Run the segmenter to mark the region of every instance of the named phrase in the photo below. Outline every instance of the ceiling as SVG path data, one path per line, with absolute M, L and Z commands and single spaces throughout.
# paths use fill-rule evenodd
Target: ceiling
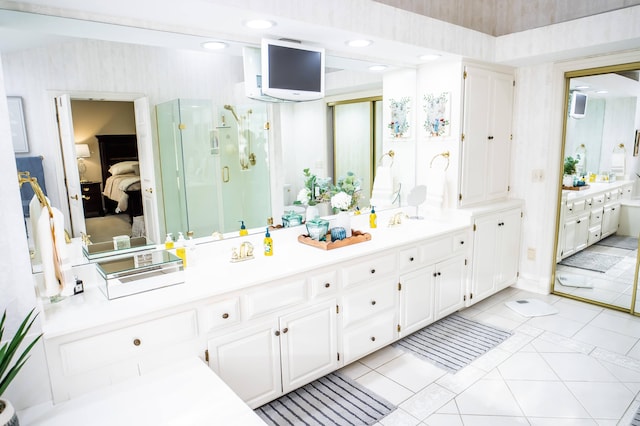
M 455 56 L 447 52 L 430 50 L 424 43 L 400 42 L 394 34 L 396 28 L 374 29 L 367 27 L 367 15 L 355 17 L 327 6 L 335 5 L 336 1 L 326 3 L 313 0 L 301 0 L 286 2 L 274 0 L 184 0 L 180 2 L 152 0 L 20 0 L 16 1 L 0 0 L 0 53 L 12 52 L 77 38 L 85 38 L 202 51 L 201 43 L 208 40 L 224 40 L 229 46 L 222 54 L 241 55 L 242 45 L 258 46 L 262 37 L 294 39 L 312 45 L 319 45 L 327 49 L 327 64 L 328 68 L 367 71 L 368 66 L 383 63 L 391 67 L 414 67 L 424 63 L 418 57 L 423 54 L 438 53 L 444 57 Z M 402 8 L 402 13 L 431 14 L 434 18 L 491 34 L 503 26 L 502 22 L 511 22 L 512 31 L 519 25 L 530 27 L 545 25 L 579 15 L 583 16 L 640 4 L 640 0 L 604 0 L 592 1 L 550 0 L 408 0 L 350 0 L 351 10 L 377 4 L 387 13 L 393 13 L 393 7 Z M 243 24 L 247 19 L 264 18 L 276 22 L 276 26 L 268 30 L 249 30 Z M 346 41 L 363 37 L 373 40 L 375 44 L 363 49 L 355 49 L 347 46 Z M 572 15 L 566 11 L 577 12 Z

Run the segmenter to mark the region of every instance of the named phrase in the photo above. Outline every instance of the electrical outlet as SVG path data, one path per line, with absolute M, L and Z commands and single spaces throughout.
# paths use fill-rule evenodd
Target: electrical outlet
M 536 249 L 534 248 L 528 248 L 527 251 L 527 259 L 532 261 L 536 259 Z
M 544 173 L 543 169 L 534 169 L 533 171 L 532 169 L 532 174 L 531 178 L 532 182 L 542 182 L 544 179 Z

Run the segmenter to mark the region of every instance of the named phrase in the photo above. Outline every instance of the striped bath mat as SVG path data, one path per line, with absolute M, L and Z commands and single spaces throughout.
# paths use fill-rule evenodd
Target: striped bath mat
M 332 373 L 323 377 L 254 410 L 266 424 L 277 426 L 284 425 L 316 425 L 320 426 L 339 425 L 373 425 L 395 409 L 395 406 L 352 380 L 338 373 Z
M 424 358 L 449 372 L 454 373 L 467 365 L 480 356 L 492 349 L 512 335 L 512 333 L 468 319 L 456 314 L 452 314 L 394 343 L 395 346 Z

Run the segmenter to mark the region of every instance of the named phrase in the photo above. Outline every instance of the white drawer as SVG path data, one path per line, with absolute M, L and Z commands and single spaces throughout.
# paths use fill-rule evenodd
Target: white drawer
M 602 222 L 603 209 L 601 208 L 596 210 L 592 210 L 590 216 L 589 221 L 590 219 L 590 225 L 594 225 L 598 224 Z
M 575 201 L 573 204 L 573 211 L 574 213 L 578 213 L 584 211 L 586 207 L 586 200 L 578 200 L 580 201 Z
M 376 315 L 386 310 L 395 308 L 395 299 L 398 292 L 397 288 L 397 284 L 389 279 L 383 279 L 367 285 L 366 288 L 351 292 L 344 296 L 342 301 L 343 327 L 347 327 L 352 324 L 359 321 Z
M 400 251 L 399 257 L 400 269 L 401 273 L 409 271 L 421 265 L 418 255 L 419 252 L 417 247 L 411 247 Z
M 217 329 L 239 323 L 241 319 L 240 310 L 240 302 L 238 297 L 224 300 L 208 304 L 200 309 L 201 331 L 205 334 Z
M 605 195 L 603 194 L 596 196 L 593 197 L 592 206 L 597 208 L 598 207 L 603 206 L 605 201 Z
M 358 284 L 388 274 L 397 274 L 397 268 L 398 264 L 396 251 L 389 251 L 389 253 L 381 256 L 371 257 L 362 261 L 354 263 L 349 266 L 342 268 L 342 284 L 344 288 Z
M 589 228 L 588 242 L 586 243 L 589 245 L 593 244 L 601 239 L 601 226 L 596 226 Z
M 312 298 L 316 298 L 335 294 L 338 289 L 338 275 L 337 270 L 331 270 L 315 274 L 310 277 L 311 295 Z
M 245 295 L 246 318 L 249 319 L 269 313 L 275 312 L 281 309 L 305 302 L 307 298 L 307 284 L 305 278 L 300 278 L 292 281 L 272 284 L 249 292 Z
M 198 333 L 196 311 L 189 311 L 105 333 L 60 345 L 60 352 L 64 373 L 70 375 L 84 372 L 142 354 L 145 350 L 158 349 L 197 337 Z
M 471 244 L 471 240 L 470 233 L 467 231 L 455 234 L 452 239 L 453 249 L 453 253 L 457 254 L 468 250 Z
M 389 344 L 395 340 L 397 336 L 397 321 L 394 311 L 389 311 L 366 322 L 343 333 L 343 348 L 345 365 Z

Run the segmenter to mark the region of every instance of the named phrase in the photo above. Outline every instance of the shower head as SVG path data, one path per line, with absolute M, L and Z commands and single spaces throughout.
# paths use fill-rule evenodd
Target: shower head
M 229 110 L 232 114 L 238 123 L 240 120 L 235 111 L 232 105 L 225 104 L 224 107 L 224 109 Z

